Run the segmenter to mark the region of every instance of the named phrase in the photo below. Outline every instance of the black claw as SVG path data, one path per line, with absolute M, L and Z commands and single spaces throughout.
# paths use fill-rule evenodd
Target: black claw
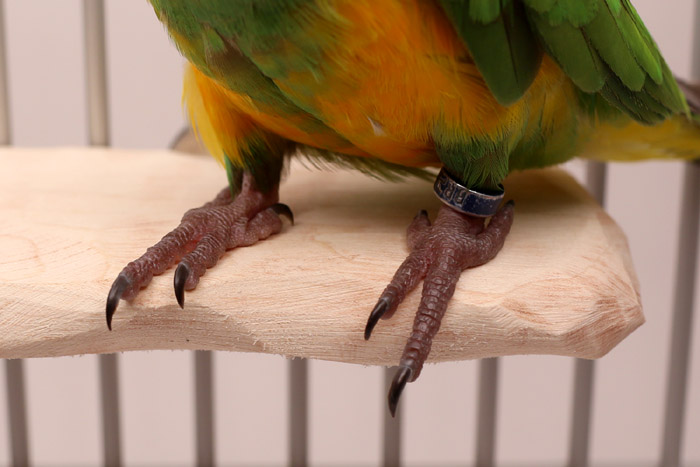
M 515 201 L 512 199 L 506 202 L 507 207 L 508 206 L 513 206 L 515 205 Z
M 414 219 L 422 216 L 424 217 L 428 217 L 428 214 L 426 210 L 425 209 L 421 209 L 414 217 Z
M 401 366 L 396 373 L 392 382 L 388 395 L 388 404 L 392 417 L 395 417 L 396 412 L 400 396 L 405 386 L 411 379 L 414 371 L 410 368 L 405 366 Z
M 123 294 L 130 284 L 129 279 L 122 273 L 120 273 L 114 282 L 109 292 L 106 304 L 106 320 L 108 328 L 111 332 L 111 326 L 112 318 L 116 310 L 120 300 Z
M 191 273 L 191 269 L 187 263 L 181 262 L 177 267 L 174 276 L 174 289 L 176 298 L 178 303 L 181 308 L 184 308 L 185 296 L 185 284 Z
M 384 315 L 389 308 L 390 302 L 388 298 L 382 296 L 379 300 L 370 314 L 366 326 L 364 333 L 364 339 L 369 340 L 371 336 L 372 331 L 381 317 Z
M 293 226 L 294 224 L 294 217 L 292 212 L 288 205 L 281 203 L 276 203 L 270 207 L 276 214 L 287 217 Z

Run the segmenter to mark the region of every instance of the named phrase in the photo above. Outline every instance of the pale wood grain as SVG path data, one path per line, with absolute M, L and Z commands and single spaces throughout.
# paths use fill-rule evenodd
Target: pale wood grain
M 411 294 L 392 319 L 379 322 L 369 343 L 362 340 L 365 321 L 381 291 L 407 253 L 404 228 L 421 207 L 434 216 L 439 205 L 428 182 L 385 183 L 351 172 L 317 172 L 295 165 L 281 191 L 282 200 L 292 207 L 298 223 L 260 244 L 227 253 L 220 263 L 208 272 L 196 290 L 187 294 L 185 310 L 178 309 L 172 289 L 172 269 L 156 279 L 131 304 L 121 301 L 110 333 L 105 326 L 104 307 L 108 289 L 121 268 L 176 225 L 184 211 L 211 198 L 226 183 L 223 171 L 210 159 L 163 151 L 84 149 L 2 149 L 0 158 L 0 358 L 53 356 L 149 349 L 207 349 L 263 352 L 367 364 L 395 365 L 410 329 L 421 289 Z M 571 177 L 556 169 L 514 174 L 506 183 L 508 195 L 517 201 L 515 223 L 503 250 L 492 263 L 464 272 L 432 350 L 432 362 L 515 354 L 554 354 L 598 359 L 643 322 L 637 284 L 624 234 Z

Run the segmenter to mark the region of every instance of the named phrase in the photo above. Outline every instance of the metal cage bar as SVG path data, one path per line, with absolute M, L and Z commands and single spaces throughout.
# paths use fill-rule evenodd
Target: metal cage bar
M 697 266 L 696 261 L 698 251 L 700 210 L 700 164 L 696 161 L 685 163 L 681 207 L 681 215 L 676 270 L 671 343 L 665 406 L 665 416 L 660 465 L 672 467 L 680 465 L 681 451 L 687 399 L 689 357 L 692 339 L 692 327 Z M 700 79 L 700 1 L 696 1 L 694 22 L 695 26 L 692 70 L 693 78 Z
M 677 262 L 671 343 L 665 410 L 665 418 L 661 459 L 661 465 L 672 467 L 680 465 L 680 460 L 688 380 L 688 370 L 694 302 L 694 290 L 696 274 L 696 261 L 698 249 L 698 225 L 700 210 L 700 165 L 696 162 L 688 162 L 685 168 L 682 196 L 681 217 Z
M 9 422 L 11 461 L 13 466 L 26 466 L 30 464 L 28 427 L 27 418 L 24 365 L 23 360 L 7 360 L 5 364 L 7 393 L 7 403 Z M 4 0 L 0 0 L 0 145 L 11 145 L 11 133 L 6 52 L 6 34 L 5 27 Z
M 84 0 L 84 14 L 85 48 L 87 83 L 87 94 L 89 137 L 89 144 L 95 146 L 106 146 L 110 145 L 109 130 L 109 113 L 107 80 L 105 22 L 104 0 Z
M 592 410 L 593 388 L 595 364 L 593 360 L 576 359 L 575 364 L 575 368 L 573 402 L 573 409 L 571 423 L 571 434 L 568 466 L 572 467 L 583 467 L 589 465 L 590 431 Z
M 213 466 L 215 462 L 214 409 L 213 358 L 213 352 L 209 351 L 194 351 L 195 363 L 195 399 L 196 427 L 196 463 L 198 467 Z
M 495 457 L 496 429 L 497 396 L 498 388 L 498 380 L 499 358 L 487 358 L 480 361 L 479 392 L 479 400 L 477 422 L 476 465 L 482 467 L 493 466 Z
M 109 114 L 107 84 L 104 0 L 84 0 L 83 4 L 88 115 L 90 145 L 101 146 L 109 146 Z M 120 427 L 119 386 L 117 354 L 99 355 L 99 363 L 103 441 L 103 461 L 106 466 L 118 466 L 122 464 Z
M 595 362 L 591 360 L 576 359 L 575 364 L 573 407 L 571 423 L 571 432 L 568 465 L 572 467 L 583 467 L 589 464 L 591 422 L 595 368 Z M 588 190 L 601 206 L 605 206 L 605 198 L 607 175 L 607 164 L 596 161 L 589 161 L 587 164 L 586 183 Z
M 11 139 L 10 108 L 8 85 L 8 77 L 6 53 L 6 36 L 5 25 L 4 0 L 0 0 L 0 145 L 11 145 Z
M 28 429 L 27 423 L 23 360 L 6 360 L 7 394 L 8 410 L 10 425 L 11 460 L 14 467 L 30 465 L 29 456 Z
M 289 464 L 294 467 L 299 467 L 306 466 L 308 461 L 308 360 L 301 358 L 289 360 L 289 405 L 290 409 L 289 424 Z
M 103 437 L 103 457 L 104 465 L 112 467 L 122 465 L 119 397 L 118 362 L 116 354 L 105 354 L 99 356 L 100 389 L 101 391 L 101 406 Z
M 402 422 L 401 411 L 401 406 L 397 407 L 396 416 L 392 417 L 390 412 L 386 407 L 386 394 L 385 390 L 391 386 L 396 369 L 396 367 L 389 367 L 384 369 L 383 387 L 382 394 L 382 412 L 384 413 L 383 422 L 383 447 L 382 454 L 383 458 L 382 462 L 385 467 L 398 467 L 401 463 L 401 426 Z

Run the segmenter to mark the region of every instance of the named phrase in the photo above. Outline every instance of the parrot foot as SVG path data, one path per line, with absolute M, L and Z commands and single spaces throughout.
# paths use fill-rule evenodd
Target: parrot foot
M 373 330 L 380 318 L 387 319 L 391 317 L 405 297 L 424 278 L 420 304 L 414 320 L 412 333 L 407 342 L 388 395 L 389 409 L 394 416 L 400 396 L 407 382 L 416 381 L 430 351 L 432 340 L 439 328 L 449 300 L 454 293 L 457 282 L 463 270 L 484 264 L 495 257 L 502 247 L 513 221 L 514 204 L 511 200 L 503 206 L 485 227 L 485 219 L 466 215 L 446 206 L 440 208 L 435 223 L 431 224 L 426 212 L 422 211 L 414 218 L 407 231 L 407 238 L 410 254 L 398 269 L 390 283 L 383 292 L 369 317 L 365 330 L 365 340 L 369 339 Z
M 193 290 L 208 267 L 213 267 L 227 250 L 253 244 L 281 231 L 282 227 L 281 216 L 287 217 L 293 224 L 293 216 L 289 207 L 278 202 L 278 192 L 276 188 L 267 193 L 262 193 L 255 188 L 252 176 L 244 174 L 240 193 L 232 199 L 229 187 L 221 191 L 215 199 L 198 208 L 189 210 L 183 217 L 179 226 L 166 235 L 139 258 L 129 263 L 120 273 L 110 289 L 106 304 L 106 321 L 110 331 L 113 316 L 121 299 L 132 300 L 142 288 L 146 287 L 154 275 L 162 274 L 168 268 L 179 262 L 174 277 L 174 286 L 176 298 L 180 307 L 184 307 L 185 290 Z

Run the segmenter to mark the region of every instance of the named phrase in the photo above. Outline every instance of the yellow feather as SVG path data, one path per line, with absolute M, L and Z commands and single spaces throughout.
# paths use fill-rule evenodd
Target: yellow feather
M 412 0 L 359 0 L 337 2 L 329 0 L 322 3 L 337 12 L 326 20 L 333 23 L 339 17 L 345 20 L 336 24 L 332 41 L 324 41 L 324 57 L 317 70 L 291 72 L 275 80 L 276 84 L 304 108 L 313 108 L 324 122 L 365 152 L 382 159 L 405 165 L 421 166 L 439 163 L 431 137 L 436 126 L 441 126 L 443 134 L 453 134 L 456 141 L 468 138 L 489 139 L 496 141 L 508 140 L 515 144 L 533 119 L 539 119 L 545 102 L 560 100 L 562 105 L 547 111 L 558 118 L 568 106 L 573 86 L 552 60 L 545 59 L 534 83 L 522 99 L 508 107 L 501 106 L 492 95 L 463 43 L 436 2 Z
M 655 126 L 645 126 L 630 120 L 627 124 L 614 125 L 610 124 L 602 124 L 595 129 L 591 137 L 583 147 L 580 156 L 586 158 L 608 161 L 634 161 L 648 159 L 695 159 L 700 158 L 700 127 L 690 121 L 684 116 L 677 116 Z
M 304 114 L 299 115 L 296 120 L 285 115 L 278 115 L 261 112 L 250 97 L 232 92 L 204 74 L 192 65 L 188 65 L 185 73 L 183 89 L 183 102 L 188 111 L 189 120 L 195 132 L 214 157 L 222 164 L 225 153 L 234 165 L 242 166 L 242 154 L 252 142 L 282 138 L 311 146 L 351 155 L 368 156 L 365 152 L 351 146 L 332 132 L 308 134 L 299 128 L 306 124 Z
M 521 141 L 545 140 L 548 155 L 546 161 L 535 160 L 542 154 L 532 153 L 533 166 L 562 162 L 583 149 L 583 156 L 605 160 L 634 160 L 650 158 L 697 158 L 700 154 L 700 131 L 683 118 L 672 119 L 656 127 L 647 127 L 625 120 L 622 125 L 602 124 L 576 112 L 578 98 L 573 84 L 550 57 L 545 56 L 538 74 L 523 98 L 508 107 L 501 106 L 490 92 L 463 43 L 436 2 L 413 0 L 357 0 L 349 1 L 319 0 L 315 5 L 318 24 L 308 34 L 318 34 L 324 57 L 313 71 L 289 71 L 274 82 L 302 108 L 313 109 L 323 123 L 336 132 L 309 134 L 302 130 L 306 116 L 277 115 L 267 106 L 263 112 L 249 97 L 232 92 L 192 67 L 186 73 L 184 97 L 192 121 L 204 143 L 221 163 L 226 153 L 234 164 L 240 164 L 242 147 L 257 139 L 282 138 L 331 151 L 360 156 L 370 156 L 406 166 L 439 165 L 432 137 L 434 129 L 439 125 L 442 134 L 457 141 L 467 138 L 502 141 L 512 148 Z M 279 46 L 276 57 L 254 56 L 260 64 L 299 53 L 297 45 L 287 41 Z
M 224 151 L 218 139 L 216 130 L 212 124 L 207 112 L 202 96 L 197 83 L 195 75 L 197 72 L 193 66 L 188 66 L 185 71 L 183 83 L 183 95 L 182 97 L 183 105 L 187 110 L 190 123 L 198 140 L 202 141 L 210 153 L 220 164 L 224 165 Z
M 226 155 L 235 166 L 243 166 L 243 153 L 253 144 L 261 141 L 266 142 L 268 137 L 252 119 L 237 108 L 234 101 L 227 96 L 226 91 L 211 80 L 193 66 L 189 66 L 185 73 L 183 92 L 183 101 L 188 109 L 190 121 L 198 136 L 217 161 L 223 165 Z

